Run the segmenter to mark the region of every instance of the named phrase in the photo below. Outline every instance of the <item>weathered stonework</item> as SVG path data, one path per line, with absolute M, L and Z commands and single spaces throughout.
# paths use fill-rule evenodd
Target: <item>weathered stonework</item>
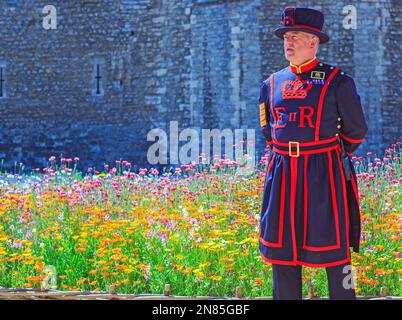
M 240 0 L 201 1 L 193 0 L 93 0 L 67 1 L 55 0 L 48 2 L 29 0 L 23 1 L 8 0 L 0 2 L 0 64 L 5 70 L 4 88 L 7 95 L 0 102 L 0 157 L 5 159 L 5 168 L 12 168 L 15 161 L 24 163 L 27 169 L 46 166 L 49 156 L 80 157 L 80 170 L 93 166 L 100 170 L 104 163 L 114 164 L 115 160 L 123 159 L 142 166 L 147 166 L 146 152 L 152 142 L 147 141 L 147 133 L 153 128 L 163 128 L 168 134 L 170 121 L 179 121 L 179 131 L 189 127 L 197 129 L 256 129 L 258 157 L 263 152 L 264 142 L 259 130 L 258 100 L 260 82 L 274 72 L 288 65 L 283 55 L 282 42 L 273 35 L 272 30 L 279 25 L 281 10 L 286 6 L 299 5 L 298 1 Z M 346 30 L 342 26 L 344 6 L 349 5 L 348 1 L 307 1 L 302 4 L 323 10 L 326 18 L 325 29 L 331 38 L 329 43 L 321 46 L 317 55 L 324 62 L 336 65 L 354 77 L 369 125 L 367 139 L 356 153 L 361 154 L 370 150 L 380 155 L 389 144 L 401 138 L 401 105 L 400 90 L 401 76 L 399 71 L 401 30 L 401 11 L 399 2 L 392 0 L 364 0 L 354 4 L 357 10 L 357 29 Z M 42 25 L 42 8 L 50 3 L 57 8 L 57 30 L 45 30 Z M 93 95 L 95 61 L 104 61 L 103 71 L 104 95 Z

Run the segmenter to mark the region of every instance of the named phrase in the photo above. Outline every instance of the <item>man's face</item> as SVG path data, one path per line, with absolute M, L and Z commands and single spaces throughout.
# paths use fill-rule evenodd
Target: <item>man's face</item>
M 288 31 L 283 35 L 284 43 L 284 50 L 286 59 L 292 63 L 296 65 L 301 64 L 315 55 L 315 48 L 314 41 L 311 34 L 301 31 Z

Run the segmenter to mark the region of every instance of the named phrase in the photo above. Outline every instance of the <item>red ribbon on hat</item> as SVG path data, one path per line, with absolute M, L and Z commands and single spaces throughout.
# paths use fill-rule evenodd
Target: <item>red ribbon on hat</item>
M 321 32 L 321 30 L 320 29 L 305 25 L 295 24 L 294 24 L 291 26 L 297 27 L 309 29 L 314 31 Z

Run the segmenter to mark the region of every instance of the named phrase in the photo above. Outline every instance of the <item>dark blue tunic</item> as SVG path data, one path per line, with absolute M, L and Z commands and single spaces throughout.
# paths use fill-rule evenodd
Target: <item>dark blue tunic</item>
M 350 174 L 343 168 L 341 141 L 342 139 L 346 155 L 351 156 L 364 139 L 368 129 L 353 79 L 336 67 L 320 62 L 315 58 L 298 67 L 292 65 L 272 74 L 268 79 L 262 82 L 259 104 L 261 129 L 272 152 L 268 160 L 268 165 L 264 187 L 261 212 L 259 246 L 261 255 L 265 261 L 272 263 L 318 267 L 326 267 L 340 264 L 350 261 L 350 247 L 359 252 L 360 226 L 359 198 L 355 171 L 349 157 L 344 161 L 350 166 Z

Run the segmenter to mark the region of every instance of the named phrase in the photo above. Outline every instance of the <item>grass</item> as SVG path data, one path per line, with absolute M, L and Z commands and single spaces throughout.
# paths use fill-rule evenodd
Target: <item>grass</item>
M 23 173 L 23 167 L 13 174 L 0 172 L 0 286 L 11 288 L 49 288 L 78 291 L 84 290 L 108 291 L 112 284 L 118 293 L 162 293 L 164 284 L 169 283 L 173 295 L 190 295 L 234 296 L 236 287 L 241 285 L 244 297 L 271 296 L 271 265 L 262 261 L 258 250 L 259 214 L 264 175 L 266 167 L 266 155 L 252 172 L 242 173 L 239 164 L 217 158 L 214 165 L 184 165 L 169 172 L 159 172 L 155 169 L 133 169 L 128 161 L 117 161 L 115 167 L 99 172 L 91 170 L 85 176 L 76 170 L 77 159 L 61 159 L 61 165 L 57 164 L 54 157 L 50 158 L 49 166 L 41 171 L 35 170 L 29 175 Z M 402 296 L 401 239 L 401 146 L 398 142 L 387 149 L 383 159 L 373 158 L 370 152 L 364 157 L 353 157 L 358 178 L 363 230 L 360 254 L 352 253 L 352 264 L 356 270 L 358 295 L 378 295 L 381 287 L 386 286 L 388 295 Z M 317 295 L 328 296 L 325 270 L 303 267 L 303 293 L 307 296 L 308 280 L 312 279 Z

